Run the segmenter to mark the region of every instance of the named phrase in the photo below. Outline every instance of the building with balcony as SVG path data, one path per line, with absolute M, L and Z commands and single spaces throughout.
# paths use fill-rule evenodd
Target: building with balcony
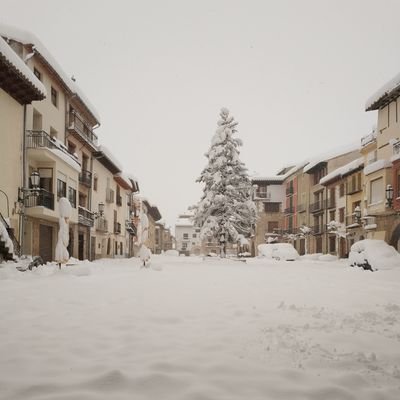
M 190 255 L 191 254 L 200 255 L 200 253 L 204 252 L 204 254 L 215 251 L 215 246 L 208 248 L 207 245 L 207 240 L 204 244 L 204 249 L 202 249 L 202 241 L 200 237 L 200 227 L 195 226 L 192 220 L 193 214 L 190 212 L 186 212 L 179 215 L 177 220 L 175 224 L 175 230 L 176 250 L 178 250 L 180 254 Z
M 42 101 L 47 95 L 46 89 L 29 68 L 22 61 L 4 39 L 0 35 L 0 130 L 1 134 L 0 157 L 0 222 L 6 226 L 9 234 L 14 240 L 14 251 L 19 254 L 22 217 L 20 212 L 24 205 L 18 202 L 23 199 L 17 187 L 23 187 L 24 178 L 23 174 L 22 149 L 24 141 L 24 112 L 26 105 L 36 101 Z
M 363 153 L 366 159 L 366 165 L 364 169 L 365 181 L 365 197 L 362 217 L 366 216 L 375 217 L 376 229 L 369 232 L 368 237 L 385 240 L 400 252 L 400 217 L 398 212 L 400 207 L 399 189 L 399 159 L 400 121 L 398 116 L 400 105 L 398 99 L 400 95 L 400 74 L 398 74 L 369 98 L 366 103 L 365 111 L 378 111 L 377 127 L 374 135 L 375 149 L 366 143 L 363 147 Z M 372 151 L 375 152 L 375 161 L 371 163 L 367 161 Z M 387 201 L 386 193 L 391 187 L 393 189 L 392 193 L 393 197 Z
M 312 236 L 308 246 L 311 253 L 336 253 L 337 250 L 331 235 L 327 229 L 327 225 L 333 217 L 337 219 L 338 207 L 343 201 L 339 201 L 341 192 L 340 185 L 336 185 L 336 179 L 330 180 L 329 176 L 335 176 L 335 171 L 339 168 L 361 157 L 358 145 L 352 145 L 345 149 L 341 148 L 333 150 L 333 151 L 316 157 L 310 160 L 308 164 L 304 167 L 303 172 L 308 175 L 309 183 L 309 215 L 308 226 L 312 228 Z M 344 251 L 344 246 L 342 245 Z

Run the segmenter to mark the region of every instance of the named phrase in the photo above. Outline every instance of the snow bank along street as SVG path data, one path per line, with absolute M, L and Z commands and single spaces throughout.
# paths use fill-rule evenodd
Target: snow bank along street
M 2 313 L 0 323 L 0 399 L 10 399 L 290 399 L 400 399 L 400 274 L 399 270 L 371 272 L 345 266 L 342 262 L 320 262 L 305 260 L 292 262 L 252 259 L 245 263 L 227 260 L 159 256 L 153 258 L 151 269 L 140 268 L 140 259 L 104 260 L 93 263 L 83 263 L 58 270 L 57 266 L 42 266 L 32 272 L 18 272 L 12 263 L 0 267 L 0 300 Z

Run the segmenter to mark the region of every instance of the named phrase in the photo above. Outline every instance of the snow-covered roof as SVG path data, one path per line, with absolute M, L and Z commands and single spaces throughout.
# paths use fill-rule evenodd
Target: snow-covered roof
M 32 45 L 35 53 L 40 54 L 70 91 L 78 97 L 96 121 L 100 124 L 100 118 L 99 114 L 95 108 L 90 102 L 79 87 L 68 75 L 62 68 L 51 54 L 35 35 L 27 31 L 0 22 L 0 36 L 17 41 L 25 45 Z
M 287 169 L 286 173 L 277 175 L 269 176 L 255 176 L 251 177 L 251 181 L 254 182 L 258 182 L 265 181 L 281 183 L 290 176 L 295 173 L 302 168 L 308 163 L 308 161 L 304 161 L 302 162 L 288 168 L 290 169 L 284 168 Z
M 388 168 L 391 167 L 391 163 L 389 160 L 381 159 L 382 160 L 378 160 L 368 165 L 364 168 L 364 174 L 367 175 L 380 170 L 384 168 Z
M 400 73 L 395 76 L 388 82 L 384 85 L 371 96 L 368 99 L 365 106 L 366 111 L 377 110 L 388 104 L 395 99 L 400 96 Z
M 97 159 L 107 168 L 114 174 L 120 173 L 123 169 L 121 165 L 108 148 L 103 145 L 99 145 L 101 146 L 98 146 L 98 151 L 93 153 L 93 156 Z
M 24 62 L 22 60 L 6 42 L 1 36 L 0 38 L 0 53 L 14 68 L 17 71 L 41 94 L 43 98 L 47 96 L 47 92 L 43 84 L 37 78 Z
M 327 161 L 337 157 L 360 149 L 360 142 L 355 142 L 348 145 L 339 147 L 324 153 L 312 158 L 308 164 L 303 168 L 303 172 L 307 173 L 319 164 Z
M 132 183 L 128 176 L 122 171 L 121 171 L 114 176 L 114 179 L 125 189 L 130 190 L 134 189 L 132 187 Z
M 323 185 L 333 180 L 341 178 L 362 167 L 364 163 L 364 159 L 365 158 L 361 157 L 357 159 L 352 161 L 345 165 L 336 169 L 328 174 L 322 178 L 321 178 L 319 183 Z

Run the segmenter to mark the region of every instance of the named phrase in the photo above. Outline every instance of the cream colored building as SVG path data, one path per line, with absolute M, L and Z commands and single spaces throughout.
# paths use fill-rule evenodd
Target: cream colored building
M 0 23 L 0 36 L 6 40 L 13 54 L 48 96 L 42 101 L 35 101 L 25 107 L 15 105 L 1 91 L 0 100 L 8 116 L 0 121 L 11 136 L 10 126 L 21 135 L 9 137 L 3 160 L 16 165 L 7 181 L 15 180 L 15 187 L 7 188 L 13 203 L 19 186 L 26 188 L 20 208 L 12 211 L 21 215 L 21 240 L 24 254 L 40 255 L 44 261 L 53 261 L 58 229 L 58 198 L 65 197 L 69 198 L 73 211 L 70 220 L 70 237 L 69 252 L 71 256 L 82 259 L 100 257 L 120 257 L 133 255 L 133 243 L 136 232 L 132 219 L 132 193 L 139 191 L 137 181 L 125 176 L 114 157 L 100 147 L 94 129 L 100 125 L 100 119 L 97 112 L 73 80 L 69 78 L 39 40 L 30 33 Z M 39 173 L 40 181 L 36 195 L 31 195 L 29 177 L 32 172 Z M 33 88 L 26 88 L 26 99 L 21 104 L 28 103 Z M 19 219 L 14 217 L 10 223 L 17 229 Z M 99 203 L 105 206 L 101 216 L 99 212 Z M 45 97 L 36 95 L 32 100 Z
M 19 203 L 22 193 L 19 189 L 23 187 L 23 158 L 24 118 L 26 106 L 35 100 L 40 101 L 46 97 L 46 90 L 42 84 L 27 66 L 23 63 L 4 39 L 0 35 L 0 139 L 1 143 L 0 148 L 0 222 L 5 225 L 14 240 L 15 251 L 19 253 L 18 242 L 21 219 Z

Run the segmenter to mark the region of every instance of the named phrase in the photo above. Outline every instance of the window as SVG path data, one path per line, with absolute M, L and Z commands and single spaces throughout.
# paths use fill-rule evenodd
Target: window
M 120 255 L 123 255 L 123 242 L 120 242 Z
M 50 168 L 39 168 L 38 170 L 40 177 L 40 187 L 48 192 L 53 192 L 53 170 Z
M 340 223 L 344 223 L 345 221 L 345 208 L 343 207 L 339 209 L 339 221 Z
M 40 71 L 35 67 L 34 68 L 34 74 L 41 82 L 42 80 L 42 76 Z
M 269 213 L 278 212 L 280 211 L 280 203 L 269 202 L 265 202 L 267 203 L 264 203 L 264 208 L 265 212 Z
M 189 234 L 187 233 L 183 233 L 183 238 L 184 240 L 188 240 L 189 238 Z
M 66 182 L 62 181 L 61 179 L 57 179 L 57 198 L 66 197 Z
M 80 192 L 79 193 L 79 206 L 86 208 L 87 208 L 87 197 L 84 193 Z
M 182 244 L 182 250 L 186 250 L 187 248 L 187 244 L 188 243 L 184 242 Z
M 345 195 L 345 185 L 343 182 L 341 185 L 340 183 L 339 192 L 339 196 L 342 197 Z
M 195 234 L 193 234 L 192 237 L 195 238 L 198 236 Z
M 336 251 L 336 237 L 334 236 L 330 236 L 329 239 L 329 252 L 331 253 L 335 253 Z
M 94 176 L 93 183 L 93 190 L 96 191 L 97 191 L 98 185 L 98 177 L 96 176 Z
M 268 226 L 267 224 L 268 233 L 272 233 L 277 230 L 278 230 L 279 226 L 279 225 L 278 221 L 268 221 Z
M 68 190 L 68 199 L 70 202 L 72 207 L 75 208 L 76 208 L 76 189 L 69 187 Z
M 384 200 L 385 192 L 384 194 L 383 178 L 379 178 L 370 182 L 370 199 L 369 204 L 374 204 Z
M 200 233 L 201 230 L 200 229 L 196 229 L 195 231 L 196 233 Z
M 51 89 L 51 100 L 52 104 L 56 107 L 58 107 L 58 94 L 57 90 L 55 90 L 52 86 Z
M 335 210 L 331 210 L 329 213 L 329 222 L 331 221 L 335 221 L 336 214 L 335 216 Z

